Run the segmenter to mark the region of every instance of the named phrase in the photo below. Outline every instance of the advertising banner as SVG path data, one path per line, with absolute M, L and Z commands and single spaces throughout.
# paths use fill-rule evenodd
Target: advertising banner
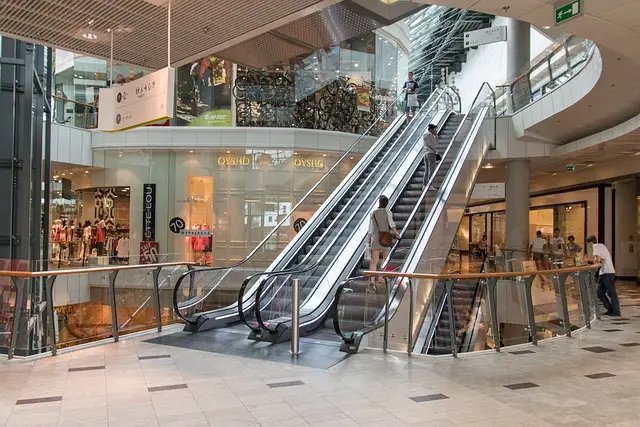
M 212 56 L 207 56 L 190 64 L 186 64 L 178 69 L 178 90 L 177 111 L 178 125 L 185 126 L 224 127 L 233 126 L 231 103 L 232 73 L 232 63 Z
M 155 214 L 156 184 L 152 184 L 144 183 L 143 188 L 143 241 L 155 241 Z
M 356 92 L 357 96 L 357 107 L 358 111 L 370 112 L 370 106 L 371 102 L 370 95 L 370 90 L 367 88 L 362 88 L 358 87 Z
M 137 127 L 172 118 L 175 99 L 175 68 L 165 68 L 133 81 L 111 88 L 102 88 L 99 93 L 100 101 L 98 128 L 103 131 L 120 131 Z
M 140 264 L 154 264 L 159 262 L 159 243 L 151 241 L 144 241 L 140 243 Z

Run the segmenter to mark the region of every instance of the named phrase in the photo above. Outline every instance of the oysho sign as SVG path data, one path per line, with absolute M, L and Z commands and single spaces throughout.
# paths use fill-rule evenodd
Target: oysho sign
M 245 155 L 243 156 L 219 156 L 217 160 L 217 164 L 224 167 L 233 166 L 241 166 L 243 167 L 251 165 L 252 162 L 251 157 Z
M 143 188 L 143 241 L 155 241 L 155 206 L 156 184 L 148 184 L 144 183 Z
M 325 169 L 325 161 L 322 159 L 305 158 L 297 157 L 294 160 L 294 166 L 297 168 Z

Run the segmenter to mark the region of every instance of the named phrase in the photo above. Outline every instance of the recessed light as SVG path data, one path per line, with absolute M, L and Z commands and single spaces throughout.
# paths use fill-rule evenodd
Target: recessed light
M 194 150 L 189 150 L 189 153 L 194 153 Z
M 326 154 L 322 154 L 323 157 L 327 157 L 327 155 Z
M 91 33 L 83 33 L 82 36 L 83 37 L 86 39 L 91 40 L 95 40 L 99 37 L 95 34 Z
M 354 64 L 355 67 L 359 67 L 359 64 L 357 63 Z
M 550 26 L 546 25 L 545 26 L 544 24 L 543 29 L 547 30 L 551 28 Z
M 227 154 L 231 154 L 231 151 L 227 150 L 226 152 Z
M 70 172 L 69 175 L 73 175 L 73 172 Z
M 640 156 L 640 151 L 639 151 L 635 153 L 634 152 L 634 156 Z
M 85 170 L 85 174 L 89 174 L 89 171 L 87 170 Z
M 66 174 L 64 173 L 62 173 L 61 176 L 66 176 Z
M 485 165 L 481 167 L 484 169 L 491 169 L 495 168 L 495 165 L 491 164 L 492 163 L 488 163 Z
M 556 176 L 558 174 L 556 173 L 552 173 L 552 176 Z
M 298 155 L 298 152 L 294 152 L 294 155 Z
M 350 160 L 353 160 L 355 158 L 352 156 L 351 155 Z

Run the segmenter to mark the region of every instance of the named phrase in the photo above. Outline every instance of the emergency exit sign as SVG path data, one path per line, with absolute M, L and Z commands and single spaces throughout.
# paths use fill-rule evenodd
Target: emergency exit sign
M 564 0 L 555 3 L 555 20 L 556 26 L 563 23 L 578 16 L 583 15 L 583 9 L 582 0 L 577 0 L 571 1 Z

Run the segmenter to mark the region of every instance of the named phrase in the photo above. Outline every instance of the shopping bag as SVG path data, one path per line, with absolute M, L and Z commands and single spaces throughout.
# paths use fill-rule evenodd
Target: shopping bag
M 407 99 L 407 106 L 410 107 L 419 107 L 418 95 L 416 94 L 408 94 Z
M 367 244 L 367 247 L 365 249 L 364 256 L 364 260 L 367 261 L 371 261 L 372 255 L 371 249 Z

